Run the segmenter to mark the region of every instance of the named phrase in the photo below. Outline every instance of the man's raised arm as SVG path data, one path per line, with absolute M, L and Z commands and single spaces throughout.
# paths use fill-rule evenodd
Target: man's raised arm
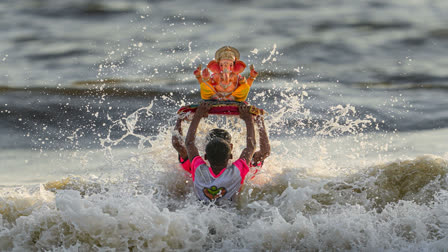
M 186 148 L 189 160 L 192 162 L 194 157 L 199 156 L 199 152 L 195 144 L 195 139 L 197 130 L 199 123 L 202 118 L 202 117 L 206 116 L 212 105 L 211 103 L 206 102 L 202 102 L 198 107 L 194 115 L 187 134 L 185 142 L 186 142 Z
M 254 153 L 256 144 L 255 137 L 255 133 L 253 115 L 249 112 L 251 108 L 244 104 L 239 106 L 240 117 L 245 121 L 247 132 L 246 148 L 244 149 L 243 150 L 240 156 L 240 159 L 244 159 L 247 164 L 250 165 L 251 160 Z
M 185 160 L 189 157 L 188 156 L 184 142 L 182 138 L 183 134 L 182 133 L 182 119 L 178 118 L 176 123 L 172 137 L 172 144 L 174 148 L 175 148 L 179 155 L 183 160 Z
M 260 150 L 256 152 L 255 153 L 253 157 L 253 162 L 256 164 L 260 162 L 263 162 L 270 154 L 270 145 L 268 136 L 266 130 L 263 117 L 259 115 L 256 119 L 257 127 L 258 125 L 259 136 L 260 146 Z

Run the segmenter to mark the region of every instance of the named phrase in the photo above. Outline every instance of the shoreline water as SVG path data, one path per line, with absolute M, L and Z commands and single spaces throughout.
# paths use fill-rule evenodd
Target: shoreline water
M 358 135 L 333 138 L 323 138 L 303 137 L 293 140 L 288 137 L 273 138 L 274 144 L 278 145 L 276 152 L 281 153 L 287 150 L 282 158 L 297 160 L 298 167 L 306 167 L 310 170 L 323 166 L 327 168 L 331 167 L 339 171 L 345 170 L 348 175 L 361 167 L 367 167 L 402 160 L 411 160 L 426 155 L 432 155 L 448 160 L 447 144 L 438 140 L 448 137 L 448 129 L 439 129 L 413 132 L 382 134 L 378 133 L 367 133 L 361 139 Z M 119 170 L 126 167 L 117 166 L 121 161 L 125 162 L 135 158 L 150 159 L 152 155 L 150 149 L 146 148 L 140 149 L 136 146 L 121 147 L 93 149 L 63 150 L 13 150 L 0 152 L 0 158 L 3 162 L 0 179 L 0 186 L 9 187 L 41 184 L 62 179 L 71 176 L 89 177 L 90 175 L 112 177 L 121 175 Z M 168 149 L 166 151 L 175 156 L 174 150 Z M 176 169 L 175 161 L 168 163 Z M 363 140 L 362 146 L 356 143 Z M 168 143 L 163 144 L 169 149 Z M 113 160 L 109 159 L 113 155 Z

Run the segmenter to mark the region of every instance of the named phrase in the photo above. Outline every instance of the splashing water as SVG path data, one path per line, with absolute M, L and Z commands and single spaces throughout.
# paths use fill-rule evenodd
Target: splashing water
M 170 119 L 167 127 L 160 127 L 156 135 L 146 135 L 140 129 L 150 121 L 155 120 L 156 107 L 167 104 L 180 105 L 175 98 L 155 99 L 130 114 L 111 121 L 108 133 L 101 143 L 108 159 L 108 165 L 117 170 L 115 176 L 98 178 L 70 177 L 38 186 L 21 187 L 16 189 L 2 188 L 0 200 L 0 249 L 5 250 L 21 249 L 30 250 L 123 250 L 172 250 L 176 249 L 226 251 L 233 249 L 272 250 L 398 250 L 419 249 L 440 250 L 446 248 L 448 233 L 448 199 L 447 160 L 440 157 L 428 156 L 376 165 L 362 161 L 372 152 L 376 153 L 385 143 L 373 141 L 377 133 L 365 133 L 366 129 L 375 128 L 376 121 L 373 116 L 358 114 L 354 106 L 344 105 L 331 106 L 327 109 L 329 117 L 319 121 L 310 111 L 306 104 L 310 90 L 303 87 L 258 92 L 253 100 L 256 104 L 275 98 L 266 121 L 271 136 L 272 154 L 255 178 L 247 181 L 236 206 L 220 208 L 204 205 L 197 201 L 191 189 L 191 180 L 178 166 L 175 152 L 171 146 L 172 127 L 175 117 Z M 221 117 L 211 116 L 200 125 L 197 141 L 200 151 L 205 147 L 205 136 L 210 129 L 218 127 L 228 129 L 232 135 L 236 153 L 242 151 L 245 134 L 243 125 L 237 117 Z M 129 138 L 138 139 L 135 149 L 127 149 L 133 156 L 119 159 L 120 143 L 125 145 Z M 336 154 L 344 154 L 343 158 L 335 158 L 331 146 L 337 149 Z M 352 163 L 347 162 L 346 155 L 351 155 Z

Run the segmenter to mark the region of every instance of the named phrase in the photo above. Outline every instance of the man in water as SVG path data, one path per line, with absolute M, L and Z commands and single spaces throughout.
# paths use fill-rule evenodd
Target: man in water
M 210 167 L 208 167 L 203 159 L 200 155 L 195 143 L 196 133 L 200 120 L 207 115 L 208 111 L 212 107 L 211 103 L 204 102 L 199 105 L 194 115 L 186 137 L 186 148 L 189 160 L 191 164 L 191 172 L 194 186 L 193 189 L 198 199 L 207 202 L 220 200 L 233 200 L 239 191 L 249 170 L 249 165 L 255 150 L 255 134 L 253 116 L 250 112 L 250 108 L 244 104 L 239 106 L 240 117 L 245 121 L 247 132 L 247 137 L 246 146 L 243 150 L 239 158 L 228 167 L 228 162 L 232 157 L 230 144 L 225 140 L 217 137 L 208 142 L 205 149 L 205 159 L 209 159 Z
M 260 150 L 254 153 L 253 157 L 250 164 L 250 167 L 255 167 L 256 169 L 254 175 L 259 171 L 263 164 L 265 159 L 270 155 L 270 145 L 264 122 L 263 116 L 257 116 L 255 119 L 258 128 L 259 136 Z M 176 133 L 172 137 L 172 144 L 178 153 L 178 159 L 181 166 L 184 170 L 191 174 L 191 166 L 182 136 L 183 136 L 182 129 L 182 121 L 184 120 L 179 118 L 176 123 L 175 128 Z M 229 132 L 223 129 L 212 129 L 208 134 L 206 138 L 207 142 L 209 142 L 215 138 L 220 138 L 226 141 L 230 144 L 231 150 L 233 150 L 233 145 L 231 142 L 231 136 Z

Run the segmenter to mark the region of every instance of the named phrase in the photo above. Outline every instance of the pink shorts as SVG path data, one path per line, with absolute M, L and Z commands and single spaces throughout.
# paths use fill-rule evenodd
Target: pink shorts
M 190 160 L 188 158 L 184 160 L 183 158 L 179 156 L 178 159 L 179 157 L 179 162 L 182 168 L 189 173 L 191 173 L 191 167 Z

